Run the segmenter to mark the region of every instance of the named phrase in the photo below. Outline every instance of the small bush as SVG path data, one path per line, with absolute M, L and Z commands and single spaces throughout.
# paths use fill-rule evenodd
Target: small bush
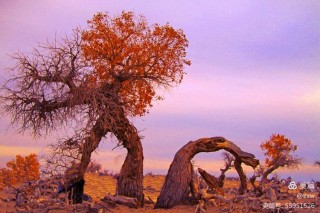
M 23 158 L 21 155 L 17 155 L 16 158 L 10 161 L 6 164 L 8 168 L 4 168 L 0 169 L 0 190 L 1 190 L 8 185 L 12 185 L 17 183 L 26 182 L 24 181 L 38 180 L 40 176 L 39 167 L 39 163 L 36 154 L 31 154 Z

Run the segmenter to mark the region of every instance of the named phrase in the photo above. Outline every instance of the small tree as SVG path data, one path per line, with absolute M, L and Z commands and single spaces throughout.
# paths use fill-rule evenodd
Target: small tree
M 6 168 L 0 169 L 0 188 L 2 188 L 5 186 L 32 180 L 38 180 L 40 175 L 39 170 L 39 163 L 37 159 L 37 155 L 35 154 L 31 154 L 23 158 L 21 155 L 17 155 L 16 158 L 6 163 L 8 168 Z
M 320 161 L 315 161 L 315 165 L 319 167 L 320 167 Z
M 222 152 L 222 155 L 221 153 L 224 163 L 224 167 L 222 168 L 220 168 L 221 173 L 219 177 L 219 187 L 221 187 L 222 188 L 224 184 L 224 181 L 226 177 L 225 173 L 229 170 L 234 167 L 234 165 L 235 157 L 231 154 L 227 152 Z
M 261 180 L 259 185 L 262 186 L 266 183 L 268 176 L 276 170 L 282 167 L 292 169 L 297 168 L 301 163 L 302 159 L 292 154 L 297 150 L 297 145 L 294 145 L 291 140 L 287 138 L 283 135 L 277 134 L 272 134 L 270 138 L 266 141 L 261 144 L 261 149 L 266 152 L 263 154 L 266 156 L 265 163 L 260 169 Z

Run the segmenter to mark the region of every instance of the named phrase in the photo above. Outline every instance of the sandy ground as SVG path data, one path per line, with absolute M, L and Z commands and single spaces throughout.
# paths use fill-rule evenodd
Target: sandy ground
M 85 193 L 89 194 L 93 199 L 94 201 L 98 201 L 106 195 L 109 194 L 113 195 L 116 191 L 116 180 L 110 176 L 99 176 L 95 174 L 86 174 L 85 179 L 86 179 L 85 188 Z M 143 207 L 145 208 L 134 209 L 126 208 L 128 207 L 118 205 L 115 209 L 112 209 L 113 212 L 135 213 L 142 212 L 158 212 L 175 213 L 194 212 L 195 207 L 191 206 L 180 205 L 171 209 L 167 210 L 159 209 L 154 209 L 154 206 L 152 204 L 148 204 Z M 165 176 L 145 176 L 143 183 L 145 188 L 151 188 L 156 190 L 154 192 L 150 192 L 150 190 L 144 190 L 145 198 L 150 197 L 154 201 L 156 201 L 160 191 L 165 179 Z
M 94 174 L 87 173 L 85 177 L 86 180 L 85 185 L 85 193 L 89 194 L 93 199 L 94 201 L 98 201 L 102 198 L 107 194 L 114 195 L 116 191 L 116 179 L 115 179 L 110 176 L 101 176 Z M 153 192 L 153 193 L 147 190 L 144 190 L 145 198 L 150 197 L 155 202 L 157 198 L 162 185 L 163 185 L 165 178 L 165 176 L 145 176 L 143 182 L 144 188 L 152 188 L 158 191 Z

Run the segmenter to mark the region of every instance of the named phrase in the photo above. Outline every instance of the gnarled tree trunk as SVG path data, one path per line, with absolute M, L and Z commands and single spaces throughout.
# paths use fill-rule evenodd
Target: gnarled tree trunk
M 117 128 L 114 132 L 117 138 L 121 141 L 123 145 L 127 150 L 127 155 L 120 171 L 117 184 L 117 194 L 137 198 L 139 202 L 143 205 L 144 201 L 143 186 L 143 150 L 140 138 L 136 129 L 129 121 L 126 117 L 123 116 L 121 125 L 125 128 Z
M 108 132 L 112 132 L 123 146 L 128 150 L 127 155 L 121 169 L 117 185 L 117 194 L 136 198 L 143 204 L 144 199 L 143 190 L 143 150 L 140 138 L 136 129 L 126 117 L 122 109 L 116 109 L 118 110 L 114 117 L 112 123 L 110 120 L 110 115 L 98 119 L 91 131 L 89 136 L 85 138 L 85 142 L 81 150 L 81 159 L 79 165 L 74 165 L 70 170 L 75 171 L 73 176 L 74 178 L 69 182 L 74 183 L 84 179 L 85 172 L 90 162 L 92 152 L 96 150 L 101 140 Z M 77 189 L 77 191 L 83 191 L 83 189 Z M 75 200 L 72 202 L 79 202 Z
M 214 152 L 223 149 L 230 152 L 236 157 L 240 158 L 242 162 L 250 166 L 255 167 L 259 164 L 259 161 L 255 159 L 254 155 L 242 151 L 238 146 L 222 137 L 213 137 L 211 138 L 205 138 L 199 139 L 195 141 L 191 141 L 181 148 L 176 154 L 173 161 L 170 166 L 169 170 L 159 196 L 155 205 L 155 208 L 170 208 L 182 202 L 189 194 L 189 187 L 192 182 L 192 166 L 190 161 L 197 153 L 202 152 Z
M 102 138 L 107 134 L 108 130 L 105 124 L 105 117 L 101 116 L 93 127 L 89 135 L 84 139 L 84 143 L 80 150 L 81 154 L 81 158 L 79 164 L 74 163 L 66 172 L 65 177 L 66 175 L 66 188 L 69 193 L 73 192 L 77 192 L 77 194 L 70 195 L 69 197 L 72 197 L 72 203 L 82 203 L 83 192 L 84 190 L 84 176 L 87 168 L 90 162 L 92 152 L 96 150 Z M 78 184 L 82 182 L 83 184 Z

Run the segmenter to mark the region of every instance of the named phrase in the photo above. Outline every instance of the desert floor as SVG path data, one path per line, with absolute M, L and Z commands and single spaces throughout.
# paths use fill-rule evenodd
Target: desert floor
M 100 202 L 100 199 L 108 195 L 114 195 L 116 190 L 116 179 L 111 176 L 100 176 L 97 174 L 88 173 L 85 177 L 86 182 L 85 185 L 85 193 L 90 195 L 93 198 L 94 202 Z M 186 213 L 190 212 L 194 213 L 197 205 L 180 205 L 168 210 L 162 209 L 154 209 L 154 204 L 147 204 L 142 208 L 135 209 L 124 206 L 118 205 L 114 208 L 109 208 L 109 212 L 100 208 L 99 213 L 107 212 L 122 213 L 147 213 L 151 212 L 168 213 Z M 160 192 L 161 187 L 163 184 L 166 176 L 154 175 L 152 176 L 144 176 L 144 193 L 146 198 L 150 197 L 155 202 Z M 317 203 L 317 207 L 312 209 L 297 209 L 297 208 L 289 212 L 316 212 L 320 213 L 319 201 L 318 194 L 314 193 L 316 197 L 315 199 L 301 199 L 294 201 L 301 203 Z M 229 193 L 226 193 L 226 198 L 230 198 L 234 196 L 234 195 L 230 193 L 230 189 L 236 190 L 239 185 L 239 181 L 232 180 L 225 180 L 224 191 L 229 191 Z M 0 213 L 8 213 L 15 212 L 15 202 L 2 202 L 0 199 Z M 206 212 L 228 212 L 228 205 L 224 204 L 222 206 L 216 207 L 211 205 L 207 205 Z M 245 207 L 243 202 L 238 202 L 240 203 L 235 204 L 232 212 L 246 212 Z M 286 203 L 290 203 L 293 201 L 285 200 L 281 200 L 276 202 Z M 69 211 L 63 210 L 59 211 L 55 210 L 50 212 L 58 213 L 59 212 L 64 213 Z M 6 195 L 0 192 L 0 198 L 6 198 Z M 264 210 L 260 212 L 271 212 L 273 211 L 264 209 Z M 84 212 L 77 208 L 77 210 L 71 212 Z M 31 210 L 27 212 L 40 212 L 38 211 Z
M 115 195 L 116 185 L 116 179 L 110 176 L 100 176 L 96 174 L 92 174 L 88 173 L 86 176 L 85 193 L 89 194 L 93 199 L 93 200 L 98 202 L 103 197 L 108 194 Z M 132 212 L 153 212 L 174 213 L 195 212 L 196 207 L 197 205 L 192 206 L 190 205 L 180 205 L 168 210 L 160 209 L 154 209 L 152 204 L 148 204 L 143 208 L 135 209 L 131 209 L 127 207 L 118 205 L 116 208 L 112 209 L 112 212 L 123 212 L 127 213 Z M 144 176 L 144 188 L 152 190 L 144 190 L 145 198 L 150 197 L 155 202 L 160 192 L 160 190 L 165 180 L 165 176 L 157 175 L 153 176 Z M 239 181 L 230 180 L 226 180 L 225 183 L 224 189 L 237 189 L 239 185 Z M 207 212 L 229 212 L 227 206 L 218 208 L 208 205 L 206 211 Z M 320 212 L 320 207 L 318 206 L 314 209 L 295 209 L 294 212 Z M 242 204 L 234 206 L 236 207 L 232 212 L 245 212 Z M 301 202 L 315 202 L 317 199 L 304 199 L 306 200 L 301 200 Z M 280 200 L 281 203 L 291 202 L 292 201 L 286 200 Z M 226 194 L 226 198 L 230 198 L 234 195 L 230 194 Z M 267 210 L 266 210 L 262 212 L 272 212 Z

